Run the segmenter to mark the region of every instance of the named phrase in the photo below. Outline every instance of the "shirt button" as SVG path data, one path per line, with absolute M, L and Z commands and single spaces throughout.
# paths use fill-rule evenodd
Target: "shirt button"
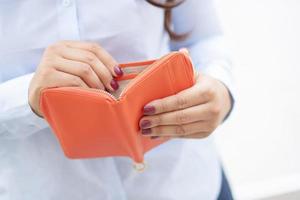
M 67 7 L 71 5 L 71 0 L 63 0 L 62 3 L 63 6 Z

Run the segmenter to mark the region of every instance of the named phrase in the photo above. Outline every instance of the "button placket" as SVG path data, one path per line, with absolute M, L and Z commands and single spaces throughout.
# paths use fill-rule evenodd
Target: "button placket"
M 58 20 L 59 32 L 59 36 L 61 40 L 78 40 L 80 39 L 79 32 L 77 15 L 76 2 L 77 1 L 71 0 L 60 0 L 58 4 Z
M 62 5 L 65 7 L 69 7 L 67 6 L 71 5 L 72 1 L 71 3 L 71 0 L 62 0 Z

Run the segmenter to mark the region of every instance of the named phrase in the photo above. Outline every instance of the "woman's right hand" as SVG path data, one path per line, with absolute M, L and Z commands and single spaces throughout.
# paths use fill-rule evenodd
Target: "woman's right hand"
M 34 112 L 43 117 L 39 107 L 40 95 L 41 90 L 45 88 L 54 87 L 73 86 L 89 88 L 106 89 L 109 91 L 114 91 L 118 89 L 118 84 L 113 77 L 121 76 L 123 73 L 119 67 L 117 62 L 112 58 L 112 56 L 96 43 L 83 42 L 77 41 L 61 41 L 46 48 L 40 63 L 31 81 L 29 88 L 29 104 Z

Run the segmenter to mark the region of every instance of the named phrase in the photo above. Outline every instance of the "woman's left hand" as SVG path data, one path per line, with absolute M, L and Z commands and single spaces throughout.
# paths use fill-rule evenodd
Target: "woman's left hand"
M 161 137 L 166 138 L 204 138 L 210 135 L 224 119 L 230 110 L 231 108 L 231 100 L 229 92 L 223 83 L 207 75 L 200 74 L 197 78 L 195 85 L 175 95 L 152 101 L 144 107 L 144 116 L 140 121 L 141 133 L 145 136 L 153 138 Z

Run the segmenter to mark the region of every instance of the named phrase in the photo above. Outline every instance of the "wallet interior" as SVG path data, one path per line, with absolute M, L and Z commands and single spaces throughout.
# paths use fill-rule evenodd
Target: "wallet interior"
M 146 69 L 150 64 L 145 64 L 147 65 L 131 66 L 121 66 L 123 72 L 123 76 L 121 78 L 117 79 L 119 85 L 119 89 L 117 91 L 111 92 L 110 93 L 118 99 L 121 93 L 128 84 L 131 81 L 140 73 Z

